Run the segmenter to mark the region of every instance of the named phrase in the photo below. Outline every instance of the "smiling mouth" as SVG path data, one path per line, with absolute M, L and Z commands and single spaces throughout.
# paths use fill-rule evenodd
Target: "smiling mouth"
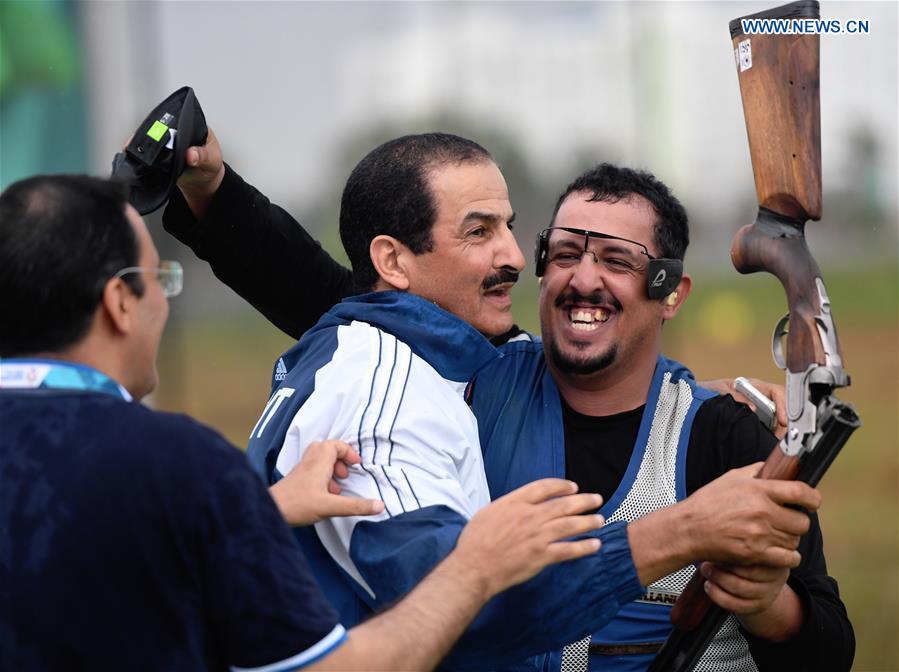
M 599 328 L 599 325 L 607 321 L 610 316 L 609 312 L 600 308 L 586 309 L 579 307 L 574 307 L 569 310 L 569 321 L 574 329 L 587 332 L 594 331 Z

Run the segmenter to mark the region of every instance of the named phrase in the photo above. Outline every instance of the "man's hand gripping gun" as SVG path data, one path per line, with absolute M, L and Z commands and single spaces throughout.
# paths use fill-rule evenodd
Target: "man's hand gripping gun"
M 821 173 L 819 75 L 819 39 L 817 35 L 744 35 L 741 20 L 745 18 L 819 18 L 818 2 L 803 0 L 732 21 L 730 26 L 738 72 L 759 206 L 758 219 L 738 232 L 731 248 L 732 263 L 740 273 L 769 272 L 778 277 L 786 292 L 789 312 L 775 327 L 772 350 L 777 365 L 786 371 L 788 432 L 766 461 L 757 477 L 803 481 L 815 487 L 860 421 L 853 408 L 831 395 L 835 389 L 851 384 L 843 363 L 830 303 L 820 271 L 805 242 L 805 221 L 821 219 Z M 729 614 L 710 601 L 703 588 L 704 578 L 697 571 L 672 609 L 673 632 L 650 666 L 649 672 L 683 672 L 692 671 Z

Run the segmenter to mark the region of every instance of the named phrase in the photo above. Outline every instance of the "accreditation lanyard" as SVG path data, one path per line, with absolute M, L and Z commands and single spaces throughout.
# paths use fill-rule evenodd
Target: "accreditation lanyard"
M 125 388 L 104 374 L 88 366 L 56 360 L 10 358 L 0 361 L 0 389 L 51 389 L 91 391 L 105 393 L 132 402 L 132 397 Z

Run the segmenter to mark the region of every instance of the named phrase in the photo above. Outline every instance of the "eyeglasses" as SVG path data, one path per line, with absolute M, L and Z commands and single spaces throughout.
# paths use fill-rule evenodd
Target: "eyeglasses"
M 553 227 L 543 231 L 540 235 L 546 242 L 546 261 L 560 268 L 571 268 L 579 263 L 585 254 L 591 254 L 595 263 L 601 263 L 608 269 L 615 272 L 640 272 L 645 269 L 648 261 L 657 258 L 650 255 L 646 246 L 635 241 L 590 230 L 584 230 L 565 227 Z
M 156 272 L 163 293 L 165 297 L 170 298 L 178 295 L 182 291 L 183 285 L 183 266 L 177 261 L 160 261 L 158 268 L 138 267 L 128 267 L 120 270 L 112 277 L 119 278 L 130 273 L 152 272 Z

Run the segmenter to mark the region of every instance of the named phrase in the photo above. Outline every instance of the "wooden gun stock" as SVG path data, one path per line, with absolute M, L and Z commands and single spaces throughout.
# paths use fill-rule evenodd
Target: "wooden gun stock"
M 754 34 L 749 36 L 742 32 L 741 18 L 730 24 L 757 193 L 761 207 L 802 221 L 820 219 L 822 206 L 819 73 L 819 35 Z M 818 2 L 805 0 L 744 18 L 819 18 Z

